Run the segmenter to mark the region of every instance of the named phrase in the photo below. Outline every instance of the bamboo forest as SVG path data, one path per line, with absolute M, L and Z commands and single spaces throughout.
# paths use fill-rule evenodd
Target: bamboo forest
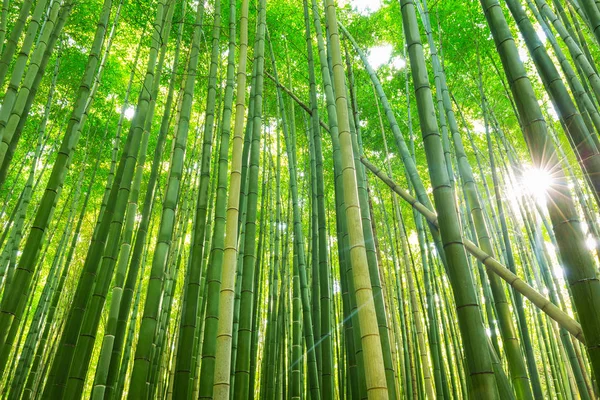
M 0 399 L 122 399 L 313 400 L 350 399 L 599 400 L 600 383 L 600 0 L 0 0 Z

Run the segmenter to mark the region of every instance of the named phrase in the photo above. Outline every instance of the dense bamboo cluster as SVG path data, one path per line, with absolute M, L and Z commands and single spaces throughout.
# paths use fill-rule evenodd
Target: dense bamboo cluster
M 2 0 L 0 11 L 0 397 L 8 399 L 473 399 L 598 399 L 600 395 L 600 80 L 600 4 L 591 0 L 482 0 L 478 2 L 407 0 L 373 2 L 366 10 L 360 1 L 214 0 L 129 2 L 125 0 Z M 373 56 L 387 43 L 391 52 L 380 61 Z

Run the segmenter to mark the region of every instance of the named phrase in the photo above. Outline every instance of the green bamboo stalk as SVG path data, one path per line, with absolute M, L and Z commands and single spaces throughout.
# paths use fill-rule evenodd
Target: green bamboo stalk
M 43 15 L 47 1 L 37 2 L 26 31 L 21 47 L 14 64 L 7 89 L 3 99 L 3 104 L 0 110 L 0 121 L 6 123 L 14 105 L 22 78 L 25 73 L 25 67 L 36 36 L 40 27 L 40 21 Z M 21 8 L 19 17 L 11 33 L 7 47 L 0 58 L 0 86 L 4 86 L 4 80 L 8 71 L 8 67 L 12 60 L 23 29 L 30 9 L 32 5 L 32 1 L 24 1 Z M 53 4 L 49 14 L 45 31 L 41 32 L 42 37 L 47 39 L 52 31 L 58 14 L 59 4 Z M 46 49 L 46 43 L 42 38 L 42 44 L 36 47 L 32 57 L 40 57 Z M 38 66 L 34 64 L 29 67 L 35 71 Z M 30 75 L 29 70 L 26 74 Z
M 155 332 L 157 323 L 157 315 L 160 310 L 160 296 L 165 275 L 165 264 L 170 250 L 180 189 L 188 131 L 198 63 L 201 32 L 201 20 L 204 10 L 204 2 L 199 2 L 195 18 L 192 45 L 187 68 L 187 75 L 178 125 L 177 134 L 175 139 L 168 181 L 163 204 L 156 248 L 153 257 L 151 273 L 144 308 L 140 330 L 140 339 L 137 344 L 135 357 L 128 397 L 135 398 L 146 395 L 148 388 L 145 383 L 149 377 L 150 363 L 150 357 L 156 338 Z
M 187 283 L 185 291 L 186 305 L 180 323 L 180 337 L 178 341 L 178 353 L 175 370 L 175 378 L 173 395 L 177 398 L 187 398 L 191 389 L 190 382 L 190 376 L 193 372 L 191 365 L 194 352 L 184 351 L 193 347 L 194 338 L 198 329 L 196 322 L 198 316 L 201 267 L 206 224 L 207 208 L 209 197 L 210 158 L 211 154 L 216 98 L 217 68 L 220 55 L 219 45 L 221 25 L 220 2 L 216 1 L 214 8 L 214 18 L 212 34 L 212 47 L 209 73 L 207 99 L 202 151 L 198 202 L 196 208 L 196 214 L 194 226 L 194 239 L 189 269 L 187 273 Z M 216 279 L 211 275 L 210 280 Z
M 7 12 L 7 7 L 3 7 L 2 14 L 2 19 L 0 23 L 0 87 L 4 86 L 5 79 L 19 42 L 30 11 L 34 1 L 27 0 L 22 2 L 18 15 L 10 33 L 9 37 L 6 41 L 6 45 L 4 45 L 4 40 L 6 32 Z M 40 20 L 45 9 L 47 2 L 42 1 L 37 3 L 29 23 L 27 26 L 26 38 L 23 43 L 21 48 L 24 52 L 23 56 L 26 62 L 34 38 L 40 26 Z M 16 62 L 12 70 L 19 70 L 18 73 L 24 74 L 24 65 L 19 66 Z M 8 2 L 6 1 L 2 4 L 8 6 Z
M 41 206 L 36 214 L 33 226 L 27 238 L 23 251 L 24 257 L 20 258 L 15 279 L 10 291 L 4 294 L 0 308 L 0 341 L 3 349 L 12 345 L 14 338 L 7 335 L 11 325 L 17 323 L 21 318 L 25 301 L 29 293 L 31 285 L 31 278 L 34 272 L 44 234 L 52 217 L 53 211 L 69 165 L 74 146 L 78 137 L 79 120 L 83 112 L 83 103 L 89 94 L 89 89 L 103 40 L 111 4 L 110 0 L 107 0 L 104 5 L 86 68 L 86 73 L 82 79 L 75 107 L 61 144 L 61 148 L 53 167 L 46 189 L 40 202 Z M 67 3 L 64 13 L 68 13 L 71 3 Z
M 313 21 L 317 38 L 319 58 L 327 108 L 329 130 L 332 143 L 334 166 L 335 198 L 336 206 L 336 224 L 338 236 L 338 255 L 340 262 L 340 270 L 343 302 L 345 311 L 346 338 L 348 357 L 352 366 L 356 365 L 357 385 L 352 392 L 353 396 L 366 397 L 366 387 L 360 329 L 355 295 L 354 283 L 351 278 L 353 265 L 350 261 L 348 228 L 346 218 L 344 218 L 346 205 L 345 205 L 342 170 L 342 157 L 340 149 L 338 120 L 334 90 L 330 65 L 323 36 L 319 11 L 315 0 L 312 0 L 312 7 Z M 311 100 L 313 111 L 316 107 L 316 94 L 315 99 Z M 305 10 L 305 21 L 308 15 Z
M 225 94 L 224 110 L 222 115 L 221 130 L 221 141 L 219 154 L 218 177 L 215 212 L 215 225 L 213 231 L 212 247 L 209 262 L 210 267 L 207 278 L 207 307 L 203 342 L 199 397 L 208 399 L 212 398 L 215 363 L 216 337 L 218 324 L 219 294 L 224 252 L 227 186 L 229 140 L 231 129 L 231 122 L 235 67 L 236 21 L 236 9 L 234 1 L 230 1 L 229 12 L 229 43 L 227 73 L 227 84 Z
M 0 17 L 0 55 L 3 51 L 4 47 L 4 42 L 6 34 L 9 6 L 10 4 L 8 0 L 4 0 L 2 4 L 1 12 Z M 22 7 L 23 8 L 25 4 L 23 4 Z
M 4 162 L 6 152 L 14 134 L 19 121 L 22 117 L 26 117 L 23 112 L 30 94 L 36 92 L 49 59 L 54 49 L 57 40 L 69 14 L 72 6 L 71 2 L 66 3 L 59 7 L 60 2 L 53 2 L 48 18 L 40 35 L 39 40 L 31 57 L 30 63 L 21 86 L 18 90 L 31 47 L 36 34 L 40 16 L 43 10 L 43 4 L 38 4 L 34 10 L 36 19 L 29 26 L 20 52 L 15 63 L 9 84 L 3 100 L 2 108 L 0 110 L 0 134 L 2 138 L 0 145 L 0 164 Z
M 461 333 L 464 343 L 469 343 L 465 352 L 472 384 L 473 395 L 489 398 L 497 398 L 496 380 L 492 368 L 492 362 L 487 346 L 487 340 L 470 273 L 466 267 L 467 263 L 458 217 L 454 205 L 454 195 L 443 161 L 443 153 L 436 121 L 432 118 L 435 114 L 431 93 L 427 79 L 427 72 L 417 24 L 414 3 L 410 0 L 402 0 L 401 4 L 404 28 L 417 100 L 422 133 L 437 212 L 441 215 L 440 231 L 448 264 L 448 273 L 454 290 L 454 294 Z

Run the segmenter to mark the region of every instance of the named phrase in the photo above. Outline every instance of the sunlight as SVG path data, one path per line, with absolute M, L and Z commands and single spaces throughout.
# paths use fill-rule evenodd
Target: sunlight
M 356 10 L 359 14 L 363 15 L 367 15 L 374 12 L 378 11 L 382 6 L 382 0 L 349 0 L 348 2 L 354 10 Z
M 527 195 L 532 196 L 536 201 L 542 205 L 544 205 L 546 201 L 546 193 L 553 183 L 553 179 L 551 175 L 548 171 L 530 166 L 525 166 L 520 179 L 518 181 L 515 187 L 511 187 L 507 192 L 509 199 L 514 201 L 518 198 Z
M 542 43 L 543 44 L 545 44 L 547 40 L 547 37 L 542 27 L 538 24 L 536 24 L 535 27 L 537 36 Z
M 127 120 L 131 120 L 133 117 L 135 113 L 135 109 L 131 106 L 130 106 L 125 110 L 124 115 L 124 116 Z
M 549 99 L 545 98 L 543 101 L 542 99 L 538 100 L 539 107 L 545 110 L 549 118 L 553 121 L 559 121 L 559 116 L 554 106 L 554 105 Z
M 376 46 L 369 49 L 369 53 L 368 58 L 369 64 L 374 68 L 372 69 L 377 69 L 390 60 L 393 48 L 389 43 L 388 45 Z
M 527 48 L 518 46 L 518 53 L 520 60 L 524 63 L 528 61 L 529 61 L 529 54 Z
M 596 242 L 594 238 L 590 237 L 589 236 L 586 240 L 586 245 L 589 250 L 592 250 L 596 248 Z
M 135 113 L 135 108 L 132 106 L 127 106 L 127 107 L 124 112 L 124 118 L 130 121 L 133 117 Z M 119 115 L 122 111 L 122 106 L 116 106 L 115 109 L 115 110 Z
M 403 59 L 399 57 L 393 57 L 389 63 L 392 68 L 397 70 L 401 70 L 405 68 L 406 64 L 406 61 Z
M 396 56 L 392 56 L 393 50 L 393 46 L 389 44 L 384 44 L 386 45 L 375 46 L 369 49 L 368 61 L 372 68 L 376 70 L 380 68 L 383 65 L 389 65 L 392 69 L 397 70 L 401 70 L 405 68 L 406 64 L 406 60 Z
M 553 273 L 556 277 L 562 277 L 566 276 L 564 274 L 565 272 L 558 261 L 552 263 L 552 267 Z M 547 295 L 548 293 L 546 292 L 545 294 Z
M 551 185 L 553 180 L 549 172 L 541 169 L 535 168 L 527 168 L 523 173 L 521 183 L 525 191 L 532 195 L 537 196 L 545 197 L 547 191 Z
M 333 293 L 334 295 L 340 293 L 341 291 L 341 286 L 340 281 L 337 280 L 333 280 Z
M 558 121 L 559 120 L 559 116 L 554 107 L 548 107 L 547 110 L 548 114 L 554 121 Z
M 473 122 L 472 120 L 473 130 L 476 134 L 481 135 L 485 134 L 485 126 L 483 121 L 481 120 L 474 120 Z
M 417 232 L 413 230 L 409 235 L 408 237 L 408 241 L 412 246 L 416 246 L 419 245 L 418 233 Z

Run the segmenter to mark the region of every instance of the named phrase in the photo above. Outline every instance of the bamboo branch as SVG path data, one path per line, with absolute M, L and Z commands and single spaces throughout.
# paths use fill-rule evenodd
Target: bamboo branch
M 303 102 L 292 92 L 285 86 L 278 82 L 278 80 L 269 73 L 265 71 L 265 75 L 270 79 L 287 94 L 303 109 L 310 115 L 312 115 L 312 110 Z M 328 132 L 330 132 L 329 128 L 320 118 L 319 120 L 320 125 Z

